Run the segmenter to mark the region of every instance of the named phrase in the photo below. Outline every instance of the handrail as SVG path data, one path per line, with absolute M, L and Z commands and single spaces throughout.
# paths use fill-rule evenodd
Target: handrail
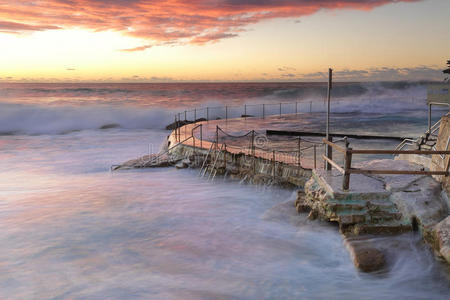
M 206 172 L 206 168 L 205 171 L 202 176 L 202 174 L 203 168 L 204 168 L 206 163 L 215 143 L 216 142 L 212 142 L 208 151 L 206 155 L 204 160 L 203 161 L 202 166 L 200 170 L 199 176 L 201 176 L 203 177 Z
M 393 150 L 363 149 L 355 149 L 349 148 L 347 142 L 345 149 L 323 138 L 323 142 L 333 148 L 345 154 L 344 161 L 344 167 L 342 167 L 331 158 L 324 155 L 322 156 L 323 160 L 327 162 L 345 176 L 343 178 L 342 189 L 345 191 L 349 189 L 350 185 L 350 174 L 375 174 L 398 175 L 406 174 L 407 175 L 440 175 L 449 176 L 450 159 L 447 163 L 445 170 L 437 171 L 413 170 L 381 170 L 373 169 L 351 168 L 352 154 L 390 154 L 394 155 L 399 154 L 413 155 L 411 154 L 432 155 L 438 155 L 443 154 L 448 155 L 450 154 L 450 150 Z

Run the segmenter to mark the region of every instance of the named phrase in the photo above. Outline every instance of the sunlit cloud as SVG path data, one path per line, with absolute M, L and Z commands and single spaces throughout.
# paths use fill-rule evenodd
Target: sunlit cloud
M 95 31 L 114 30 L 130 36 L 153 41 L 157 44 L 163 43 L 180 44 L 203 44 L 237 36 L 244 30 L 247 25 L 269 19 L 290 17 L 295 18 L 313 14 L 323 9 L 345 9 L 368 10 L 378 6 L 396 2 L 413 2 L 418 0 L 321 0 L 314 1 L 306 0 L 201 0 L 192 1 L 170 0 L 149 1 L 139 0 L 58 0 L 20 1 L 0 0 L 0 32 L 15 33 L 56 29 L 84 28 Z M 153 44 L 147 43 L 146 45 L 122 50 L 128 52 L 140 51 L 150 48 Z

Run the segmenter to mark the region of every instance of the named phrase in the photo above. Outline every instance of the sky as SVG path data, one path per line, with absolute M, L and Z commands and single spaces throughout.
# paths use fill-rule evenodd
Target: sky
M 189 1 L 173 0 L 36 0 L 32 1 L 0 0 L 0 82 L 161 82 L 194 81 L 325 81 L 329 67 L 333 68 L 336 81 L 444 80 L 442 71 L 450 55 L 450 0 L 193 0 Z

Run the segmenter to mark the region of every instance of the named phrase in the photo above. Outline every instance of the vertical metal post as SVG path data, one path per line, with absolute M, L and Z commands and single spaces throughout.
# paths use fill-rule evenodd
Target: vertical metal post
M 312 113 L 312 101 L 310 101 L 310 108 L 309 112 Z
M 253 167 L 253 171 L 255 174 L 256 168 L 255 151 L 254 139 L 255 137 L 255 132 L 253 129 L 252 132 L 251 138 L 252 138 L 251 143 L 252 153 Z
M 196 149 L 195 138 L 194 133 L 194 129 L 192 129 L 191 134 L 193 141 L 194 160 L 195 160 Z
M 198 109 L 194 108 L 194 122 L 196 122 L 197 118 L 197 110 Z
M 282 108 L 282 103 L 280 103 L 279 106 L 279 114 L 281 118 Z
M 206 117 L 207 121 L 209 121 L 209 107 L 206 108 L 207 112 L 207 116 Z
M 200 124 L 200 148 L 203 149 L 202 145 L 203 135 L 203 124 Z
M 185 109 L 184 114 L 184 118 L 186 122 L 187 120 L 187 112 Z
M 296 102 L 295 105 L 295 114 L 298 114 L 298 102 Z
M 275 166 L 276 168 L 275 159 L 275 150 L 273 150 L 272 157 L 272 176 L 274 179 L 275 175 Z
M 332 160 L 332 147 L 326 144 L 325 146 L 325 150 L 327 154 L 326 156 L 331 160 Z M 325 168 L 326 170 L 330 170 L 332 169 L 332 165 L 330 163 L 326 162 L 325 163 Z M 329 143 L 330 142 L 333 142 L 333 137 L 330 135 L 328 138 Z
M 178 126 L 177 122 L 178 124 L 177 120 L 177 116 L 175 115 L 174 121 L 175 129 L 175 140 L 178 141 L 177 132 L 177 124 Z
M 330 123 L 330 101 L 331 97 L 332 81 L 332 70 L 333 69 L 329 68 L 329 76 L 327 94 L 327 105 L 326 126 L 326 137 L 327 141 L 331 141 L 330 134 L 329 121 Z M 326 144 L 325 150 L 326 148 L 326 157 L 330 159 L 332 159 L 331 148 L 332 150 L 331 146 L 327 145 Z M 326 162 L 326 170 L 331 170 L 332 167 L 330 163 Z
M 300 170 L 301 164 L 301 137 L 298 137 L 298 167 Z
M 220 126 L 216 125 L 216 152 L 218 149 L 218 135 L 219 127 Z
M 353 149 L 351 148 L 349 148 L 349 144 L 347 140 L 347 137 L 344 138 L 345 143 L 346 153 L 345 152 L 344 171 L 343 185 L 342 187 L 345 191 L 349 190 L 350 182 L 350 177 L 351 173 L 350 173 L 352 158 L 352 153 L 349 151 Z
M 248 117 L 247 116 L 247 106 L 248 105 L 244 104 L 244 118 Z
M 431 134 L 431 109 L 432 105 L 430 102 L 428 105 L 428 130 Z
M 227 121 L 228 117 L 228 106 L 225 106 L 225 118 Z
M 314 144 L 313 147 L 313 155 L 314 159 L 313 157 L 314 163 L 314 169 L 318 168 L 317 167 L 316 160 L 316 144 Z
M 262 110 L 263 120 L 265 117 L 265 104 L 262 104 Z
M 224 158 L 224 170 L 226 170 L 227 164 L 227 158 L 226 156 L 227 152 L 226 143 L 224 143 L 223 160 Z

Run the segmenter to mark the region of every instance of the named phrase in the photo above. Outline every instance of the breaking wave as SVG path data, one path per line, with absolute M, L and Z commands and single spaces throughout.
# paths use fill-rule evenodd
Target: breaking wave
M 0 135 L 7 135 L 24 134 L 28 135 L 51 134 L 63 134 L 75 131 L 94 129 L 108 129 L 112 128 L 137 129 L 162 129 L 166 124 L 172 120 L 173 113 L 168 110 L 130 107 L 104 106 L 57 106 L 29 105 L 9 103 L 0 103 Z

